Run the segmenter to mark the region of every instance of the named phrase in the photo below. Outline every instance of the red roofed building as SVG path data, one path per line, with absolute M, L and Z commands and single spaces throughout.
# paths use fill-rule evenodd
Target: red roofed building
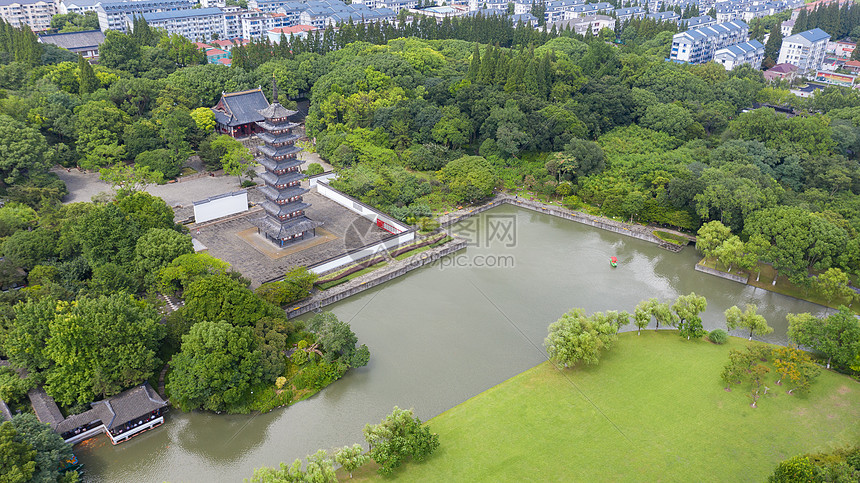
M 212 46 L 201 42 L 194 42 L 194 44 L 199 50 L 206 51 L 213 48 Z
M 232 64 L 232 60 L 229 58 L 223 58 L 218 60 L 218 63 L 224 65 L 229 66 Z
M 288 41 L 291 35 L 298 39 L 305 39 L 311 31 L 319 30 L 315 27 L 310 25 L 294 25 L 287 27 L 279 27 L 271 29 L 268 32 L 269 41 L 273 43 L 279 43 L 282 35 L 283 35 Z
M 232 41 L 228 40 L 215 40 L 211 42 L 211 44 L 220 49 L 226 51 L 230 51 L 234 45 Z
M 860 61 L 856 61 L 852 60 L 851 61 L 847 61 L 843 66 L 844 69 L 855 74 L 860 74 Z
M 799 68 L 793 64 L 783 63 L 774 66 L 770 69 L 764 72 L 763 74 L 766 81 L 775 82 L 784 79 L 790 82 L 793 80 Z

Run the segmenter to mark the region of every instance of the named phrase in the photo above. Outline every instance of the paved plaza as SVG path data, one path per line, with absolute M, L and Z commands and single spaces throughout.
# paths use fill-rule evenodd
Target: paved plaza
M 389 234 L 368 220 L 318 194 L 315 190 L 304 195 L 304 200 L 312 205 L 305 212 L 310 219 L 324 223 L 317 231 L 317 237 L 280 248 L 257 233 L 253 220 L 265 214 L 258 206 L 247 213 L 217 221 L 189 225 L 192 235 L 206 246 L 211 255 L 227 262 L 252 281 L 252 287 L 282 275 L 292 267 L 311 265 L 384 238 Z M 259 197 L 255 190 L 250 190 L 248 197 L 252 200 Z
M 252 220 L 263 217 L 264 211 L 257 205 L 265 199 L 255 188 L 248 188 L 248 198 L 252 207 L 250 211 L 220 220 L 188 225 L 191 235 L 205 246 L 210 254 L 229 263 L 252 282 L 252 287 L 282 275 L 294 266 L 307 266 L 385 238 L 389 234 L 368 220 L 316 193 L 315 189 L 305 195 L 304 200 L 312 206 L 305 211 L 310 219 L 323 222 L 315 238 L 298 242 L 282 249 L 258 234 Z M 147 187 L 146 191 L 163 199 L 174 211 L 176 222 L 183 222 L 193 217 L 193 202 L 241 189 L 237 178 L 217 171 L 213 177 L 204 173 L 180 178 L 177 182 Z M 104 193 L 112 193 L 110 185 L 100 180 L 98 172 L 85 172 L 75 169 L 55 168 L 54 172 L 66 183 L 69 193 L 62 201 L 66 203 L 91 201 L 92 197 Z M 321 162 L 317 154 L 304 152 L 302 170 L 311 162 Z M 192 161 L 192 168 L 201 169 L 199 162 Z M 332 168 L 323 162 L 327 170 Z M 264 168 L 257 166 L 258 173 Z

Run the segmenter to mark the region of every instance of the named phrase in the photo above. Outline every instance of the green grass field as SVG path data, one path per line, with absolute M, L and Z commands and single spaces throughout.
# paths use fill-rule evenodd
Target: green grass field
M 748 341 L 734 337 L 723 347 L 704 341 L 682 341 L 674 331 L 624 333 L 596 367 L 569 369 L 561 373 L 548 363 L 541 364 L 469 400 L 429 421 L 430 430 L 439 434 L 441 447 L 427 462 L 407 464 L 390 478 L 400 481 L 450 482 L 455 481 L 601 481 L 763 482 L 779 461 L 794 455 L 860 442 L 860 384 L 846 376 L 824 370 L 808 395 L 786 395 L 787 387 L 774 385 L 776 377 L 768 377 L 770 393 L 759 400 L 759 408 L 751 408 L 747 390 L 738 386 L 726 393 L 719 376 L 730 349 L 745 346 Z M 356 479 L 383 479 L 375 475 L 371 464 L 355 475 Z

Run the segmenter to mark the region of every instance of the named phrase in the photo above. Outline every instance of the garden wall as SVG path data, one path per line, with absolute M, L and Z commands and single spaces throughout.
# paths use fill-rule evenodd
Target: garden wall
M 245 189 L 239 191 L 226 193 L 218 195 L 202 200 L 193 202 L 194 216 L 195 223 L 201 223 L 223 217 L 243 212 L 248 210 L 248 193 Z

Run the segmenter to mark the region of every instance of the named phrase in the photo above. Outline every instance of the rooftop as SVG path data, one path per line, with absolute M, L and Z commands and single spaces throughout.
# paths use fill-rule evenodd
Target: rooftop
M 68 50 L 79 49 L 87 47 L 96 47 L 102 44 L 105 39 L 104 33 L 99 30 L 86 31 L 39 35 L 39 41 L 43 43 L 55 45 Z
M 258 88 L 250 90 L 232 93 L 224 93 L 218 106 L 223 106 L 223 110 L 213 108 L 216 120 L 219 124 L 230 126 L 236 126 L 264 120 L 263 116 L 258 112 L 269 107 L 269 103 L 266 98 L 261 89 Z
M 142 14 L 142 17 L 149 22 L 154 21 L 180 18 L 197 17 L 211 15 L 221 15 L 224 13 L 218 8 L 211 7 L 207 8 L 180 10 L 166 11 L 162 12 L 146 13 Z
M 821 41 L 829 39 L 830 35 L 821 29 L 819 28 L 815 28 L 786 37 L 783 41 L 793 42 L 797 42 L 804 40 L 812 43 Z

